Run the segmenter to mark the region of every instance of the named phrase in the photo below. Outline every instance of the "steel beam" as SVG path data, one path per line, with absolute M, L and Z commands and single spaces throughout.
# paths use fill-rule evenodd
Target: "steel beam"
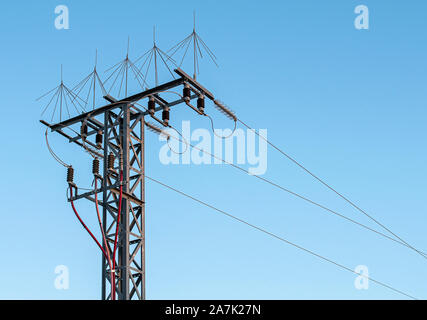
M 96 109 L 79 115 L 56 124 L 51 127 L 52 131 L 57 131 L 57 130 L 85 120 L 85 119 L 92 118 L 103 113 L 111 110 L 116 108 L 120 108 L 124 104 L 130 104 L 140 100 L 150 95 L 157 93 L 163 92 L 180 85 L 185 81 L 181 78 L 174 80 L 156 87 L 128 97 L 113 103 L 100 107 Z

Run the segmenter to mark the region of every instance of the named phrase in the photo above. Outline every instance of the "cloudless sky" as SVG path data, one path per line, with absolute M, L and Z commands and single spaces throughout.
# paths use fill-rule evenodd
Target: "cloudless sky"
M 72 87 L 91 71 L 97 48 L 99 74 L 125 57 L 128 36 L 130 40 L 130 58 L 136 58 L 150 48 L 155 24 L 158 45 L 165 51 L 192 32 L 194 9 L 197 14 L 197 31 L 218 57 L 219 69 L 204 57 L 198 80 L 234 110 L 239 118 L 256 128 L 269 130 L 267 137 L 418 249 L 427 251 L 426 163 L 427 79 L 427 4 L 422 1 L 308 1 L 122 1 L 10 1 L 3 3 L 0 11 L 2 140 L 1 167 L 0 299 L 99 299 L 101 294 L 101 257 L 97 248 L 79 224 L 66 200 L 65 170 L 48 153 L 44 140 L 44 128 L 38 121 L 46 101 L 36 102 L 36 98 L 59 84 L 61 63 L 66 84 Z M 247 227 L 147 180 L 146 188 L 147 268 L 147 299 L 400 299 L 405 297 L 371 282 L 367 291 L 354 288 L 355 275 Z M 149 175 L 353 269 L 358 265 L 366 265 L 372 277 L 419 298 L 427 298 L 427 261 L 413 251 L 378 236 L 225 165 L 161 165 L 158 154 L 162 144 L 155 134 L 146 133 L 146 171 Z M 269 149 L 266 177 L 380 231 L 377 226 L 273 149 Z M 50 134 L 55 151 L 76 168 L 76 180 L 82 186 L 91 186 L 91 158 L 59 135 Z M 179 128 L 182 120 L 191 120 L 192 128 L 209 128 L 210 124 L 184 106 L 171 111 L 171 121 Z M 57 290 L 54 286 L 56 265 L 66 265 L 71 273 L 69 290 Z M 355 30 L 355 6 L 368 5 L 370 16 L 370 30 Z M 54 25 L 56 5 L 68 5 L 70 30 L 57 30 Z M 92 203 L 79 201 L 76 205 L 89 225 L 97 231 L 96 213 Z M 217 112 L 215 127 L 231 127 L 231 123 Z M 182 68 L 192 75 L 191 61 L 185 60 Z M 164 73 L 161 81 L 169 80 Z M 206 109 L 215 112 L 210 104 Z

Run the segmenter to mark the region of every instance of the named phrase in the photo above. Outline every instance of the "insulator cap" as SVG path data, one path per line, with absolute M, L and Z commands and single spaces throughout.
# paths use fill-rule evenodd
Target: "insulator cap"
M 81 136 L 84 141 L 87 137 L 88 131 L 87 124 L 84 122 L 83 121 L 80 129 Z
M 155 108 L 156 104 L 154 98 L 152 97 L 150 97 L 148 103 L 148 110 L 152 116 L 155 112 Z
M 183 95 L 184 99 L 190 99 L 191 97 L 191 91 L 190 87 L 186 86 L 183 89 Z
M 204 113 L 205 103 L 204 97 L 202 96 L 200 96 L 197 100 L 197 107 L 200 112 Z
M 170 119 L 170 115 L 169 110 L 165 109 L 164 109 L 162 113 L 162 120 L 164 121 L 168 121 Z
M 148 122 L 145 122 L 145 124 L 149 130 L 162 136 L 166 137 L 166 139 L 169 139 L 170 137 L 170 135 L 165 131 L 161 128 L 152 123 Z
M 103 136 L 101 132 L 98 132 L 96 136 L 96 145 L 97 149 L 101 149 L 103 140 Z
M 108 169 L 113 169 L 114 167 L 115 158 L 113 153 L 111 152 L 108 156 Z
M 95 175 L 99 174 L 99 165 L 100 163 L 98 159 L 96 157 L 93 161 L 92 168 L 92 173 Z
M 74 174 L 74 170 L 71 166 L 67 168 L 67 182 L 69 183 L 73 183 Z
M 228 117 L 233 120 L 236 121 L 237 121 L 237 118 L 233 111 L 231 110 L 227 107 L 221 102 L 217 100 L 214 100 L 214 103 L 217 108 Z

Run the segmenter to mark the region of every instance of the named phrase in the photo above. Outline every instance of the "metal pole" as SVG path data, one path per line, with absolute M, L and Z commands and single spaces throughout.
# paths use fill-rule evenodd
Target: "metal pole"
M 145 227 L 145 121 L 143 117 L 140 122 L 140 126 L 141 130 L 140 134 L 141 140 L 141 153 L 140 157 L 142 165 L 141 190 L 141 198 L 140 198 L 143 202 L 141 210 L 141 215 L 142 224 L 141 228 L 143 232 L 142 237 L 141 257 L 142 277 L 142 299 L 145 300 L 146 298 L 146 276 L 145 253 L 146 234 Z
M 120 291 L 121 293 L 119 299 L 122 300 L 129 300 L 129 226 L 129 205 L 132 205 L 125 196 L 122 201 L 119 242 L 120 240 L 120 255 Z M 123 192 L 126 193 L 129 191 L 129 180 L 130 172 L 129 153 L 130 131 L 130 116 L 129 105 L 125 104 L 122 109 L 123 113 L 121 127 L 122 152 L 123 176 Z
M 107 232 L 107 210 L 106 203 L 107 199 L 108 165 L 108 146 L 109 142 L 108 135 L 108 110 L 104 114 L 104 126 L 103 135 L 104 139 L 103 144 L 104 149 L 103 172 L 103 179 L 102 183 L 103 193 L 102 200 L 103 198 L 103 217 L 102 217 L 104 233 L 105 235 Z M 102 300 L 106 300 L 106 274 L 107 262 L 103 254 L 102 257 Z M 109 248 L 105 248 L 105 245 L 103 241 L 104 250 L 107 250 Z
M 103 159 L 102 203 L 98 202 L 103 208 L 102 216 L 104 233 L 107 239 L 107 246 L 112 251 L 114 245 L 117 226 L 120 197 L 119 172 L 123 169 L 123 191 L 116 255 L 115 259 L 116 271 L 116 283 L 113 284 L 119 300 L 146 299 L 146 268 L 145 200 L 145 124 L 144 117 L 149 112 L 140 110 L 131 103 L 137 101 L 154 94 L 161 104 L 154 111 L 159 111 L 166 106 L 171 107 L 184 102 L 182 98 L 172 101 L 161 99 L 157 94 L 166 90 L 180 86 L 185 82 L 193 88 L 190 100 L 196 98 L 199 93 L 214 101 L 214 97 L 209 91 L 180 69 L 175 69 L 180 78 L 136 94 L 119 101 L 109 96 L 104 96 L 111 104 L 103 106 L 91 111 L 52 125 L 44 121 L 40 121 L 52 130 L 57 132 L 72 142 L 86 149 L 91 147 L 92 153 Z M 102 278 L 101 299 L 106 300 L 111 299 L 111 272 L 108 261 L 102 256 Z M 72 136 L 65 134 L 62 130 L 67 127 L 78 124 L 84 121 L 94 130 L 89 131 L 84 141 L 82 135 L 78 133 Z M 98 150 L 97 146 L 87 138 L 96 134 L 99 130 L 103 131 L 103 150 Z M 85 199 L 95 202 L 93 197 L 95 190 L 74 196 L 74 200 Z M 110 152 L 114 155 L 116 161 L 110 171 L 108 161 Z

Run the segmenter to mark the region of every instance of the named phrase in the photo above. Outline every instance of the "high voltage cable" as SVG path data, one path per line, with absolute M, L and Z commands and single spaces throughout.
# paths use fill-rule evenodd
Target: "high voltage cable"
M 427 254 L 420 250 L 416 249 L 384 225 L 356 205 L 307 169 L 297 161 L 273 144 L 267 139 L 261 135 L 255 130 L 241 120 L 235 117 L 235 123 L 238 121 L 257 135 L 293 162 L 339 196 L 382 228 L 395 237 L 393 238 L 377 230 L 371 228 L 339 213 L 320 204 L 301 195 L 283 187 L 269 180 L 258 175 L 249 173 L 249 171 L 243 168 L 225 160 L 214 155 L 185 141 L 184 143 L 189 146 L 214 158 L 219 160 L 224 163 L 234 167 L 242 171 L 274 186 L 301 199 L 349 221 L 380 235 L 388 239 L 398 243 L 416 252 L 425 259 L 427 259 Z M 179 141 L 184 142 L 180 139 L 172 136 L 171 137 Z M 175 128 L 170 125 L 168 126 L 177 131 Z
M 270 236 L 295 247 L 296 248 L 308 253 L 332 264 L 357 275 L 361 276 L 395 292 L 415 300 L 418 300 L 418 298 L 404 292 L 382 282 L 374 279 L 371 277 L 358 273 L 350 268 L 343 265 L 312 251 L 279 236 L 262 228 L 248 222 L 214 206 L 207 203 L 168 185 L 148 176 L 143 174 L 144 177 L 175 192 L 188 198 L 216 211 L 233 219 L 250 227 Z
M 255 174 L 250 174 L 249 171 L 241 167 L 216 156 L 209 152 L 195 146 L 187 142 L 185 142 L 190 147 L 204 153 L 233 167 L 240 170 L 261 180 L 281 190 L 291 194 L 303 200 L 320 208 L 344 219 L 379 235 L 387 239 L 397 243 L 403 246 L 410 248 L 405 242 L 400 241 L 381 232 L 363 224 L 352 219 L 344 215 L 325 206 L 320 204 L 297 193 L 285 188 L 278 184 L 260 176 Z M 427 254 L 421 251 L 417 251 L 423 258 L 427 259 Z M 184 142 L 180 139 L 173 136 L 169 136 L 181 142 Z M 171 128 L 176 129 L 171 126 Z
M 309 170 L 285 152 L 272 143 L 266 138 L 259 134 L 256 130 L 252 128 L 241 120 L 237 119 L 240 123 L 246 127 L 254 132 L 257 136 L 261 138 L 265 141 L 271 146 L 282 154 L 287 158 L 325 186 L 336 194 L 348 203 L 358 211 L 360 212 L 396 238 L 402 243 L 419 254 L 423 257 L 427 259 L 427 257 L 425 253 L 419 250 L 412 246 L 380 222 L 343 195 Z

